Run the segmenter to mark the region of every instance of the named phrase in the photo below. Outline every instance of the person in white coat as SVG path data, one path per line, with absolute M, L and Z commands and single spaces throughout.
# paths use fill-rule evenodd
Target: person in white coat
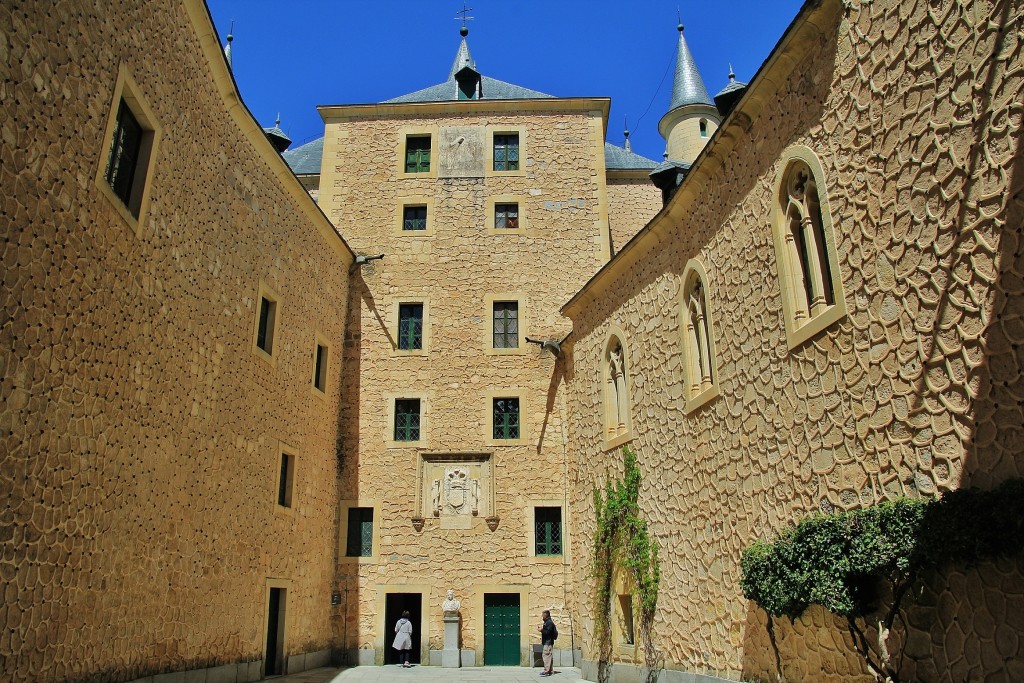
M 408 668 L 412 665 L 409 662 L 410 652 L 412 648 L 412 637 L 413 629 L 409 611 L 403 611 L 402 617 L 397 622 L 395 628 L 396 635 L 392 647 L 399 652 L 399 657 L 403 668 Z

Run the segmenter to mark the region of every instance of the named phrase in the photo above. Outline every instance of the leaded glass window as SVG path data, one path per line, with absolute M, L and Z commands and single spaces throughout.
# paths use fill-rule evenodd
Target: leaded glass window
M 519 212 L 517 203 L 503 203 L 499 204 L 495 204 L 495 228 L 502 229 L 518 229 L 519 225 Z
M 493 348 L 518 348 L 519 331 L 518 326 L 518 302 L 495 302 L 493 309 Z
M 493 403 L 493 439 L 520 439 L 520 403 L 519 398 L 494 398 Z
M 349 509 L 346 550 L 346 556 L 353 557 L 368 557 L 372 555 L 373 535 L 373 507 L 354 507 Z
M 403 209 L 403 225 L 402 227 L 404 231 L 421 231 L 426 230 L 427 224 L 427 206 L 405 206 Z
M 409 136 L 406 141 L 406 150 L 405 169 L 406 173 L 430 172 L 430 154 L 431 140 L 430 136 Z
M 542 556 L 562 555 L 561 507 L 535 507 L 535 555 Z
M 515 171 L 519 169 L 519 136 L 517 132 L 510 134 L 495 134 L 493 140 L 493 170 L 498 171 Z
M 399 307 L 398 347 L 402 350 L 422 350 L 423 303 L 401 303 Z
M 420 441 L 420 399 L 396 399 L 395 404 L 395 412 L 394 441 Z

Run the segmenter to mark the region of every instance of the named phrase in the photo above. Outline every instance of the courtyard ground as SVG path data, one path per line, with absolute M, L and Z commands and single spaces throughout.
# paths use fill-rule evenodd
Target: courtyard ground
M 577 682 L 584 683 L 579 669 L 570 667 L 556 667 L 556 673 L 549 678 L 540 677 L 540 667 L 478 667 L 454 669 L 418 666 L 407 669 L 394 665 L 384 666 L 367 666 L 342 669 L 331 667 L 322 668 L 277 678 L 280 683 L 388 683 L 392 681 L 409 681 L 437 683 L 459 682 L 464 683 L 520 683 L 549 680 L 556 683 Z

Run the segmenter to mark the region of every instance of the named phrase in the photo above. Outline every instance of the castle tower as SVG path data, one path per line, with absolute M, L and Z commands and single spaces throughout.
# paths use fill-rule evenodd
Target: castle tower
M 709 95 L 683 34 L 684 26 L 680 23 L 678 27 L 679 39 L 672 97 L 668 111 L 659 122 L 659 131 L 666 141 L 668 160 L 689 163 L 693 162 L 721 122 L 720 114 Z

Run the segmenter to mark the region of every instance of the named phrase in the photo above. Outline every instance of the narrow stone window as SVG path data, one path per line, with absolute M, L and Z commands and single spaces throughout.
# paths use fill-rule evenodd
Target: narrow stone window
M 496 301 L 493 305 L 493 348 L 500 349 L 518 348 L 519 334 L 519 309 L 517 301 Z
M 269 355 L 273 355 L 276 317 L 277 315 L 277 302 L 264 295 L 260 296 L 259 319 L 257 329 L 256 346 Z
M 414 442 L 420 440 L 420 426 L 421 422 L 420 409 L 420 399 L 395 399 L 394 441 Z
M 373 550 L 373 517 L 374 509 L 370 507 L 353 507 L 348 509 L 348 517 L 346 547 L 346 557 L 371 557 Z
M 699 131 L 701 137 L 708 137 L 708 123 L 706 119 L 700 119 L 699 124 Z
M 278 485 L 278 493 L 277 502 L 280 507 L 291 508 L 292 504 L 294 477 L 295 457 L 290 454 L 282 452 L 281 455 Z
M 315 351 L 313 384 L 316 389 L 322 392 L 326 391 L 326 385 L 328 361 L 328 349 L 324 344 L 317 343 Z
M 784 177 L 780 208 L 785 216 L 784 238 L 789 265 L 797 285 L 791 292 L 794 318 L 798 325 L 820 314 L 835 304 L 832 267 L 828 252 L 818 189 L 812 172 L 805 162 L 797 160 L 791 163 Z
M 495 134 L 493 138 L 493 170 L 498 171 L 515 171 L 519 170 L 519 133 L 506 133 L 504 134 Z
M 635 638 L 634 623 L 631 594 L 620 594 L 618 598 L 621 621 L 620 625 L 622 642 L 623 645 L 635 645 Z
M 398 346 L 400 350 L 421 350 L 423 346 L 423 313 L 424 307 L 422 303 L 400 303 L 399 308 Z
M 562 544 L 562 512 L 560 507 L 536 507 L 534 511 L 535 525 L 535 556 L 559 556 L 563 555 Z
M 403 220 L 402 227 L 403 231 L 425 231 L 427 226 L 427 207 L 424 205 L 408 205 L 403 208 Z
M 629 402 L 627 386 L 627 379 L 626 356 L 622 342 L 618 337 L 612 336 L 608 344 L 603 363 L 606 384 L 605 395 L 605 415 L 606 437 L 609 441 L 627 435 L 630 429 Z
M 132 200 L 136 174 L 140 171 L 139 165 L 143 143 L 143 128 L 123 98 L 119 105 L 106 173 L 106 178 L 114 192 L 134 216 L 138 218 L 138 206 L 133 204 Z M 141 186 L 137 193 L 141 194 Z
M 685 323 L 688 352 L 688 380 L 690 398 L 711 387 L 713 382 L 713 372 L 711 360 L 711 343 L 707 315 L 707 305 L 704 287 L 698 274 L 693 272 L 685 294 L 686 310 Z
M 518 203 L 497 203 L 495 206 L 495 218 L 494 225 L 496 229 L 507 229 L 514 230 L 519 228 L 519 207 Z
M 493 438 L 497 440 L 514 440 L 520 438 L 520 398 L 493 398 Z
M 431 136 L 427 135 L 417 135 L 406 137 L 405 173 L 424 173 L 430 171 Z

